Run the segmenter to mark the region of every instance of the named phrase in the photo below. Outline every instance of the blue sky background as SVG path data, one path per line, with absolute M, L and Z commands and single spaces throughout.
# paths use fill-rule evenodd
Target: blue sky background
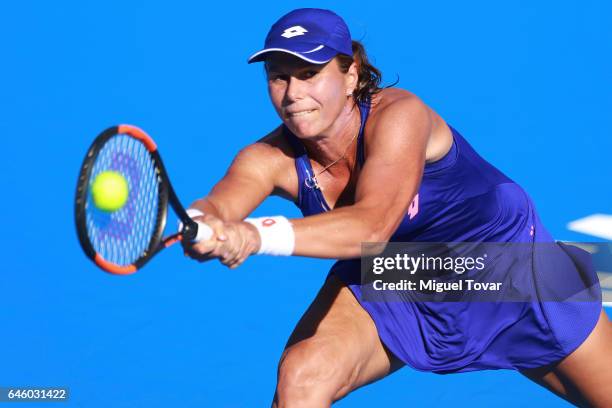
M 383 0 L 372 2 L 158 2 L 22 1 L 0 6 L 1 71 L 0 112 L 2 255 L 0 279 L 0 347 L 4 351 L 0 369 L 0 386 L 69 386 L 72 394 L 68 405 L 78 407 L 252 407 L 267 406 L 273 393 L 277 361 L 289 333 L 325 278 L 330 260 L 253 258 L 236 271 L 227 270 L 217 263 L 201 265 L 185 260 L 177 247 L 165 252 L 133 277 L 114 277 L 97 270 L 81 253 L 73 223 L 73 197 L 78 170 L 88 146 L 100 130 L 117 123 L 138 124 L 155 138 L 178 195 L 187 203 L 207 193 L 223 173 L 237 151 L 275 127 L 278 121 L 268 99 L 261 65 L 246 65 L 246 57 L 261 47 L 268 28 L 281 14 L 301 6 L 332 8 L 346 19 L 354 38 L 362 40 L 388 83 L 400 78 L 399 85 L 416 93 L 460 132 L 490 161 L 519 183 L 531 194 L 546 226 L 557 239 L 582 240 L 594 238 L 567 231 L 566 223 L 593 213 L 612 213 L 611 167 L 612 137 L 612 52 L 611 4 L 608 0 L 515 2 L 466 1 L 394 2 Z M 358 391 L 339 403 L 338 407 L 399 406 L 568 406 L 515 373 L 505 371 L 441 376 L 404 369 L 391 377 Z M 300 215 L 291 204 L 270 198 L 255 214 Z

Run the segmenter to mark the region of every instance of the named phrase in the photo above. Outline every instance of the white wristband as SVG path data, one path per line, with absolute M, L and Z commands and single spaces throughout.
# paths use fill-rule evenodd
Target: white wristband
M 271 217 L 249 218 L 243 220 L 253 225 L 258 229 L 261 242 L 261 246 L 257 253 L 261 254 L 281 256 L 288 256 L 293 254 L 295 243 L 295 236 L 293 228 L 289 220 L 283 216 L 273 216 Z

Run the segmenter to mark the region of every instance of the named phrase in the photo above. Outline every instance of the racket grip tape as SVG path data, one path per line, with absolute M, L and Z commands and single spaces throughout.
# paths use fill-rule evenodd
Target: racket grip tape
M 196 221 L 197 227 L 197 232 L 195 237 L 192 241 L 197 242 L 210 239 L 211 238 L 213 234 L 213 230 L 206 224 L 201 222 Z
M 213 233 L 212 229 L 207 224 L 198 221 L 192 220 L 192 222 L 186 222 L 186 226 L 181 222 L 179 222 L 178 230 L 184 234 L 185 238 L 189 239 L 194 242 L 197 242 L 209 239 L 212 237 Z M 187 215 L 191 218 L 198 216 L 205 215 L 202 211 L 194 208 L 190 208 L 186 210 Z

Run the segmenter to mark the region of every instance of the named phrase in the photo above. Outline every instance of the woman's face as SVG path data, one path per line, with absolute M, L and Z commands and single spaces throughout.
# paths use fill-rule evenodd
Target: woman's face
M 268 89 L 271 100 L 280 118 L 295 135 L 301 138 L 308 138 L 324 134 L 332 126 L 343 111 L 347 103 L 347 93 L 351 94 L 356 85 L 357 79 L 357 73 L 354 63 L 347 73 L 342 73 L 335 58 L 327 64 L 311 64 L 287 53 L 272 53 L 266 62 L 266 68 L 268 83 Z

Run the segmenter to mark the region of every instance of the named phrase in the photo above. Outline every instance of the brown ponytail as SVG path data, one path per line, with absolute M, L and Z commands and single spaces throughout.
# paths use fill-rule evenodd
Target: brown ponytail
M 353 92 L 353 96 L 357 102 L 363 102 L 367 99 L 369 95 L 380 92 L 382 89 L 380 85 L 382 80 L 382 74 L 377 68 L 370 64 L 364 46 L 358 41 L 353 40 L 352 45 L 353 57 L 343 54 L 338 54 L 337 58 L 341 72 L 346 73 L 353 62 L 356 63 L 358 71 L 358 82 L 357 86 Z

